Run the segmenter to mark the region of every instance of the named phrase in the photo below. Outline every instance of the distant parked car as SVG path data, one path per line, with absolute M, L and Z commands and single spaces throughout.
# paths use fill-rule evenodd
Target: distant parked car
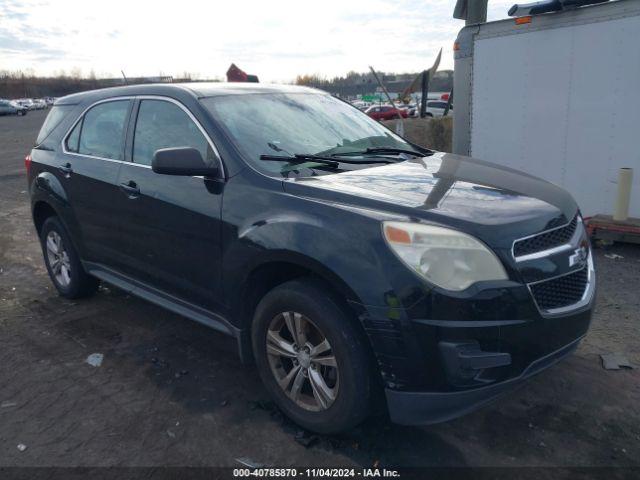
M 15 103 L 30 110 L 35 110 L 36 106 L 33 100 L 31 99 L 25 98 L 21 98 L 23 99 L 19 99 L 15 100 Z
M 0 100 L 0 115 L 25 115 L 27 112 L 27 108 L 20 105 L 14 102 L 7 100 Z
M 359 100 L 354 100 L 356 101 L 351 102 L 352 105 L 362 111 L 364 111 L 372 105 L 370 104 L 372 103 Z
M 417 116 L 418 112 L 418 106 L 415 104 L 408 104 L 404 105 L 404 104 L 399 106 L 400 109 L 405 110 L 406 110 L 409 117 L 413 117 Z
M 9 101 L 12 107 L 16 108 L 16 113 L 17 115 L 21 115 L 23 116 L 27 114 L 28 110 L 29 109 L 21 105 L 14 101 Z
M 399 114 L 403 118 L 407 118 L 409 113 L 405 110 L 395 108 L 389 105 L 382 105 L 380 106 L 373 106 L 367 109 L 365 112 L 368 116 L 376 120 L 389 120 L 397 118 Z
M 446 100 L 427 100 L 427 106 L 426 117 L 439 117 L 443 116 L 446 108 L 447 102 Z M 420 117 L 420 101 L 416 104 L 411 104 L 404 106 L 399 107 L 406 109 L 410 117 Z M 453 115 L 453 106 L 450 106 L 449 110 L 448 115 Z
M 435 117 L 439 117 L 443 116 L 448 102 L 439 100 L 437 101 L 427 101 L 427 116 Z M 453 114 L 453 107 L 450 105 L 448 114 Z
M 43 99 L 35 99 L 34 101 L 33 99 L 34 109 L 40 110 L 49 108 L 47 102 Z

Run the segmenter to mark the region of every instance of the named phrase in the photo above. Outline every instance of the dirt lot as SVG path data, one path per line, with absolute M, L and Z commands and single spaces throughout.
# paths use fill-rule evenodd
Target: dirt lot
M 239 466 L 239 457 L 264 465 L 447 466 L 640 466 L 640 370 L 604 371 L 598 354 L 619 351 L 640 367 L 640 248 L 620 245 L 595 252 L 599 278 L 598 305 L 590 332 L 576 354 L 491 406 L 449 423 L 423 428 L 399 427 L 377 418 L 341 437 L 310 437 L 289 423 L 270 405 L 254 369 L 240 364 L 228 339 L 197 324 L 106 287 L 93 298 L 72 303 L 57 296 L 46 275 L 31 221 L 22 162 L 46 113 L 36 111 L 24 117 L 0 117 L 0 466 Z M 96 369 L 84 362 L 88 354 L 104 353 L 104 363 Z M 617 253 L 624 258 L 608 259 L 604 253 Z

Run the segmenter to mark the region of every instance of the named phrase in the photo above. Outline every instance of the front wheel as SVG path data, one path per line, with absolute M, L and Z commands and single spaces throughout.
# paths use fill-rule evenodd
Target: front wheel
M 320 285 L 311 280 L 294 280 L 277 287 L 266 295 L 259 304 L 255 312 L 252 331 L 253 348 L 259 373 L 265 386 L 278 405 L 288 417 L 305 428 L 320 433 L 337 433 L 348 429 L 358 424 L 368 415 L 371 402 L 372 376 L 362 333 L 355 328 L 346 310 Z

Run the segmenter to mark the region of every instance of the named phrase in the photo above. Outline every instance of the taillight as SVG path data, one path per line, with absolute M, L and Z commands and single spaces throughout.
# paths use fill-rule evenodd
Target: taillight
M 24 161 L 27 174 L 28 176 L 30 173 L 31 166 L 32 160 L 31 155 L 27 154 L 29 155 L 26 155 Z

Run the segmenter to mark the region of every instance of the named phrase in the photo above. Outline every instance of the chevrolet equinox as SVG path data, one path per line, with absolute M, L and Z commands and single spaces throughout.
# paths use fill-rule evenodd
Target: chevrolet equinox
M 323 92 L 303 87 L 201 83 L 131 86 L 75 94 L 57 100 L 42 127 L 32 152 L 25 158 L 33 216 L 48 272 L 60 295 L 72 299 L 95 293 L 101 280 L 235 338 L 242 361 L 255 363 L 266 389 L 286 415 L 307 429 L 326 433 L 348 430 L 382 405 L 396 424 L 426 424 L 448 420 L 477 408 L 571 353 L 589 328 L 596 279 L 589 242 L 577 204 L 564 189 L 532 176 L 487 162 L 429 150 L 406 141 L 355 108 Z

